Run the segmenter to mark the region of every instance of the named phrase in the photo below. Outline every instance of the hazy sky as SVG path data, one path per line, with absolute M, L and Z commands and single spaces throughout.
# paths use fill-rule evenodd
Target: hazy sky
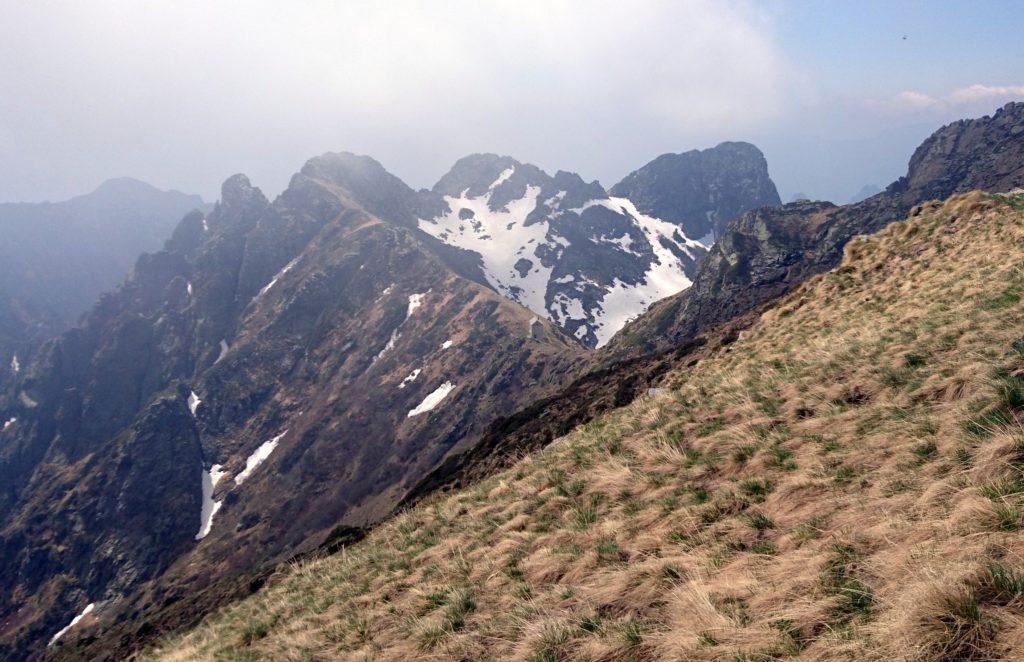
M 903 172 L 913 147 L 938 126 L 955 118 L 988 114 L 1010 99 L 1024 99 L 1024 42 L 1019 28 L 1024 2 L 859 2 L 597 1 L 310 1 L 188 2 L 0 0 L 0 201 L 61 199 L 90 190 L 106 178 L 127 175 L 215 199 L 225 177 L 242 171 L 273 197 L 309 156 L 344 149 L 372 155 L 413 187 L 431 186 L 456 159 L 470 152 L 495 151 L 553 170 L 571 170 L 609 185 L 658 154 L 711 146 L 723 140 L 750 140 L 762 148 L 784 200 L 797 191 L 843 203 L 865 183 L 884 185 Z

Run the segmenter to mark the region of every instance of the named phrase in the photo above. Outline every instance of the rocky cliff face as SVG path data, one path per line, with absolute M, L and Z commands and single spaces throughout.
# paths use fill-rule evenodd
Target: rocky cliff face
M 183 215 L 194 209 L 205 211 L 210 207 L 197 196 L 159 190 L 140 181 L 125 178 L 107 181 L 91 193 L 58 203 L 0 203 L 0 384 L 12 378 L 17 368 L 30 362 L 33 349 L 41 342 L 63 331 L 94 304 L 101 293 L 110 290 L 126 277 L 135 259 L 140 253 L 159 249 Z
M 778 192 L 768 173 L 767 162 L 758 148 L 745 142 L 724 142 L 713 148 L 660 156 L 629 175 L 610 189 L 611 195 L 630 199 L 640 212 L 679 225 L 685 235 L 697 238 L 708 246 L 721 236 L 727 223 L 745 212 L 764 206 L 777 206 L 781 204 Z
M 492 419 L 515 411 L 565 378 L 581 363 L 583 349 L 556 327 L 473 279 L 470 266 L 452 263 L 445 247 L 417 230 L 403 202 L 414 194 L 368 159 L 329 154 L 309 162 L 278 199 L 271 203 L 241 175 L 225 181 L 220 202 L 210 214 L 191 214 L 181 221 L 164 251 L 140 258 L 129 281 L 94 307 L 82 325 L 48 344 L 0 395 L 4 427 L 0 434 L 0 545 L 5 561 L 0 577 L 0 657 L 35 656 L 52 635 L 90 604 L 97 605 L 87 618 L 109 618 L 138 608 L 140 595 L 155 601 L 315 545 L 338 523 L 368 523 L 385 515 L 416 480 L 450 451 L 470 445 Z
M 460 160 L 422 199 L 419 228 L 444 243 L 477 256 L 486 282 L 499 292 L 551 320 L 588 347 L 602 347 L 626 323 L 656 301 L 688 287 L 715 234 L 709 229 L 733 216 L 758 206 L 779 203 L 761 152 L 746 143 L 726 143 L 709 151 L 663 156 L 628 177 L 609 194 L 596 182 L 586 183 L 577 175 L 561 171 L 551 177 L 534 166 L 491 154 L 477 154 Z
M 916 204 L 976 189 L 1001 193 L 1024 185 L 1024 103 L 1009 103 L 992 116 L 955 122 L 936 131 L 912 154 L 907 175 L 888 186 L 886 190 L 861 202 L 837 208 L 830 203 L 798 202 L 775 209 L 757 209 L 731 222 L 698 271 L 691 288 L 657 304 L 629 326 L 607 347 L 608 359 L 662 351 L 686 341 L 706 330 L 786 291 L 809 276 L 834 267 L 840 260 L 845 244 L 855 235 L 872 233 L 905 216 Z

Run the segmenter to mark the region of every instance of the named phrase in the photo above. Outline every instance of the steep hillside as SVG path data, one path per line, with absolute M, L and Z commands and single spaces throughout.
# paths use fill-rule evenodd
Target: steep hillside
M 507 158 L 481 154 L 461 160 L 431 191 L 414 192 L 370 157 L 330 152 L 309 161 L 272 203 L 241 174 L 227 180 L 214 210 L 185 216 L 161 252 L 142 256 L 124 286 L 102 299 L 78 326 L 44 347 L 0 393 L 0 477 L 0 633 L 0 655 L 31 657 L 84 607 L 93 605 L 88 618 L 114 626 L 148 618 L 168 604 L 191 604 L 202 588 L 235 586 L 240 576 L 338 539 L 331 532 L 352 532 L 386 517 L 444 458 L 470 451 L 508 417 L 571 382 L 585 363 L 585 345 L 599 342 L 654 300 L 682 288 L 705 247 L 683 236 L 678 226 L 642 215 L 626 200 L 609 198 L 601 187 L 564 172 L 553 177 Z
M 193 210 L 207 211 L 210 207 L 198 196 L 171 191 L 162 191 L 140 181 L 125 178 L 106 181 L 91 193 L 58 203 L 0 203 L 0 384 L 13 377 L 17 367 L 28 365 L 35 344 L 63 331 L 96 302 L 100 294 L 113 288 L 125 278 L 139 253 L 159 250 L 183 215 Z
M 576 430 L 548 448 L 472 488 L 429 500 L 398 516 L 344 552 L 289 568 L 264 591 L 213 616 L 197 630 L 151 651 L 159 659 L 618 659 L 1014 659 L 1024 653 L 1024 448 L 1019 434 L 1024 404 L 1024 305 L 1024 196 L 1001 198 L 975 192 L 913 209 L 908 220 L 849 243 L 839 267 L 796 288 L 729 345 L 671 376 L 663 389 Z
M 584 350 L 545 320 L 458 272 L 418 230 L 371 215 L 360 203 L 388 182 L 369 158 L 357 164 L 331 155 L 312 160 L 274 203 L 240 175 L 225 182 L 220 203 L 208 216 L 193 213 L 182 221 L 163 252 L 141 257 L 132 276 L 118 291 L 103 298 L 81 325 L 47 346 L 0 398 L 0 514 L 0 657 L 32 656 L 85 605 L 96 603 L 94 615 L 114 619 L 145 604 L 159 604 L 216 580 L 317 545 L 339 523 L 356 525 L 374 521 L 389 513 L 407 489 L 448 452 L 470 444 L 492 419 L 512 413 L 557 384 L 578 365 Z

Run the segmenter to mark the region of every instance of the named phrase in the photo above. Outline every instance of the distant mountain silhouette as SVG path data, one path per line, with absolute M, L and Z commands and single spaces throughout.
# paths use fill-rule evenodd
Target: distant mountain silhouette
M 111 289 L 124 279 L 140 253 L 158 250 L 185 213 L 195 209 L 206 211 L 210 207 L 198 196 L 161 190 L 131 177 L 107 180 L 91 193 L 60 202 L 0 204 L 0 366 L 9 367 L 16 354 L 21 365 L 28 364 L 33 345 L 64 330 L 95 303 L 101 293 Z M 0 383 L 5 377 L 4 370 L 0 369 Z

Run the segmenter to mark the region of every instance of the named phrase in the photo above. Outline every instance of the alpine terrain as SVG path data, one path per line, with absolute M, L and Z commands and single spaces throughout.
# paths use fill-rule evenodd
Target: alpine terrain
M 686 221 L 779 202 L 763 158 L 755 148 L 728 145 L 680 156 L 686 160 L 721 151 L 719 162 L 734 162 L 691 190 L 670 222 L 639 212 L 632 203 L 564 171 L 552 176 L 503 156 L 477 155 L 460 160 L 430 191 L 415 192 L 371 158 L 333 152 L 309 160 L 277 199 L 271 202 L 241 174 L 226 180 L 215 208 L 185 215 L 160 251 L 140 256 L 129 279 L 86 314 L 81 324 L 40 348 L 0 394 L 0 555 L 0 649 L 9 658 L 60 652 L 92 623 L 140 623 L 168 606 L 181 605 L 183 622 L 248 588 L 234 578 L 319 548 L 360 537 L 363 528 L 382 520 L 443 458 L 470 450 L 499 422 L 572 381 L 588 364 L 589 351 L 656 300 L 685 288 L 708 247 L 684 233 Z M 204 589 L 215 595 L 193 609 Z
M 734 219 L 697 270 L 692 287 L 657 303 L 614 337 L 610 343 L 592 356 L 590 368 L 565 388 L 507 419 L 469 450 L 451 454 L 407 495 L 408 504 L 443 487 L 472 483 L 524 453 L 542 448 L 571 428 L 590 420 L 600 413 L 621 406 L 656 386 L 673 366 L 693 364 L 719 344 L 727 345 L 755 320 L 759 310 L 810 277 L 834 267 L 842 257 L 845 246 L 855 236 L 872 233 L 901 218 L 918 204 L 972 190 L 1009 191 L 1024 186 L 1024 103 L 1010 103 L 989 117 L 955 122 L 936 131 L 912 154 L 907 175 L 865 202 L 839 207 L 827 202 L 801 202 L 754 210 Z
M 272 202 L 240 174 L 227 180 L 213 211 L 186 215 L 160 252 L 141 256 L 130 278 L 89 312 L 80 325 L 43 346 L 0 395 L 0 553 L 0 643 L 6 656 L 120 659 L 143 648 L 172 657 L 567 657 L 768 655 L 776 644 L 812 656 L 883 651 L 860 635 L 877 629 L 888 642 L 883 606 L 894 600 L 858 564 L 899 536 L 883 527 L 863 545 L 846 523 L 885 510 L 887 495 L 919 495 L 889 484 L 909 469 L 902 451 L 930 441 L 919 478 L 958 475 L 937 461 L 955 445 L 977 459 L 987 453 L 976 428 L 1015 422 L 1017 400 L 982 379 L 1017 370 L 1004 355 L 1014 339 L 1016 253 L 994 249 L 1018 243 L 1019 197 L 992 197 L 1024 186 L 1024 104 L 1009 104 L 993 115 L 943 126 L 912 155 L 907 176 L 862 203 L 841 207 L 811 200 L 781 206 L 759 151 L 740 143 L 658 158 L 611 189 L 493 155 L 466 156 L 430 190 L 415 192 L 371 158 L 333 152 L 311 159 Z M 823 562 L 832 547 L 800 547 L 785 537 L 805 501 L 839 524 L 821 538 L 854 549 L 821 584 L 796 582 L 773 607 L 759 605 L 750 591 Z M 997 615 L 977 632 L 980 650 L 997 650 L 1012 627 L 1015 594 L 991 598 Z M 708 611 L 709 624 L 686 635 L 693 603 Z M 831 606 L 871 590 L 871 609 Z M 205 628 L 183 640 L 166 640 L 212 613 Z M 1004 579 L 1016 577 L 1016 566 L 992 552 Z M 855 454 L 884 435 L 882 455 Z M 929 201 L 984 189 L 938 207 Z M 815 443 L 839 454 L 819 462 Z
M 0 241 L 0 662 L 330 662 L 337 661 L 708 662 L 826 661 L 977 662 L 1024 660 L 1024 44 L 1012 15 L 963 2 L 837 7 L 785 1 L 490 2 L 6 2 L 0 34 Z M 142 178 L 202 194 L 156 189 Z
M 586 183 L 577 175 L 560 171 L 552 177 L 535 167 L 493 155 L 474 155 L 461 160 L 426 194 L 418 228 L 446 243 L 477 255 L 488 283 L 497 291 L 549 319 L 590 348 L 603 346 L 627 322 L 645 311 L 654 302 L 686 289 L 724 222 L 756 207 L 780 205 L 778 193 L 768 174 L 767 163 L 758 149 L 748 143 L 723 143 L 712 149 L 660 156 L 606 192 L 597 182 Z
M 915 207 L 908 219 L 848 243 L 837 269 L 809 279 L 771 306 L 736 339 L 695 364 L 672 371 L 660 390 L 578 428 L 507 470 L 452 494 L 436 496 L 393 518 L 344 552 L 293 565 L 255 596 L 219 611 L 192 632 L 170 638 L 146 652 L 145 659 L 489 659 L 568 660 L 878 659 L 965 660 L 1018 659 L 1024 648 L 1024 443 L 1019 432 L 1024 403 L 1024 306 L 1024 195 L 999 196 L 974 192 Z

